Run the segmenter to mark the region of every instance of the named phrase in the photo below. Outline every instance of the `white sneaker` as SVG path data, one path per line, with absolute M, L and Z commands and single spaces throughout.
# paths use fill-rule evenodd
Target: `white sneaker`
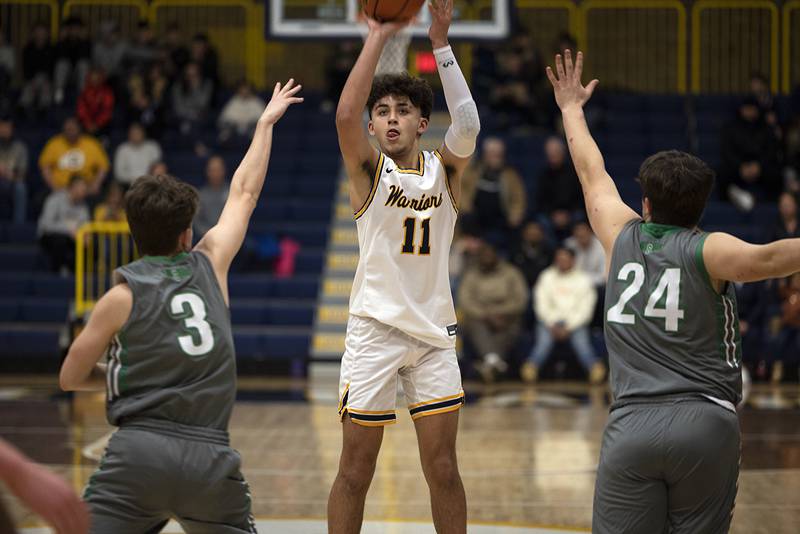
M 490 353 L 484 356 L 484 361 L 486 365 L 491 367 L 499 373 L 503 373 L 507 371 L 508 367 L 507 363 L 496 353 Z

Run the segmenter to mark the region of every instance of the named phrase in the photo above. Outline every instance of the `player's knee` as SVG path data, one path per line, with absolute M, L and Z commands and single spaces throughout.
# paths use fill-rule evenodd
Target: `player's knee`
M 441 487 L 448 487 L 459 484 L 460 480 L 455 452 L 448 451 L 443 453 L 438 454 L 427 462 L 427 470 L 429 482 L 433 485 Z
M 370 486 L 374 471 L 374 463 L 370 464 L 366 462 L 356 462 L 349 465 L 341 464 L 338 476 L 342 486 L 347 493 L 352 494 L 365 494 Z

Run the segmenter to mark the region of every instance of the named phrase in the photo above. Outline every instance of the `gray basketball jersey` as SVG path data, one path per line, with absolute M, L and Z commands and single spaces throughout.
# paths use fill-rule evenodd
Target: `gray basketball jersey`
M 741 397 L 741 343 L 734 286 L 728 282 L 722 295 L 713 288 L 704 264 L 702 253 L 706 233 L 679 227 L 648 223 L 636 219 L 625 225 L 614 244 L 605 299 L 605 331 L 610 367 L 610 381 L 615 400 L 682 394 L 704 395 L 737 404 Z
M 172 257 L 145 257 L 115 271 L 129 286 L 133 295 L 133 305 L 130 318 L 115 337 L 108 351 L 107 396 L 107 416 L 110 423 L 117 426 L 132 418 L 158 419 L 182 424 L 226 430 L 234 402 L 236 389 L 236 365 L 229 311 L 208 258 L 200 252 L 191 252 Z

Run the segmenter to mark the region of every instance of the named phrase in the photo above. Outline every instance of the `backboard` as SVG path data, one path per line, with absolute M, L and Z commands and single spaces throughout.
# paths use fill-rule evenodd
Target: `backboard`
M 359 37 L 367 31 L 365 25 L 357 22 L 361 9 L 359 0 L 270 0 L 267 4 L 267 37 L 272 39 L 289 38 L 311 39 L 326 38 Z M 508 0 L 454 0 L 454 19 L 449 36 L 455 39 L 500 39 L 507 36 L 509 27 L 508 12 Z M 412 37 L 426 37 L 430 19 L 427 7 L 423 5 L 416 23 L 410 27 L 409 31 Z

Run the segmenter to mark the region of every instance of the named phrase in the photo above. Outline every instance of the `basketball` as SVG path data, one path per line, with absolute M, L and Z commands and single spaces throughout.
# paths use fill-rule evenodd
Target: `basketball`
M 425 0 L 362 0 L 363 10 L 367 16 L 381 22 L 400 21 L 408 20 L 414 17 L 419 11 Z

